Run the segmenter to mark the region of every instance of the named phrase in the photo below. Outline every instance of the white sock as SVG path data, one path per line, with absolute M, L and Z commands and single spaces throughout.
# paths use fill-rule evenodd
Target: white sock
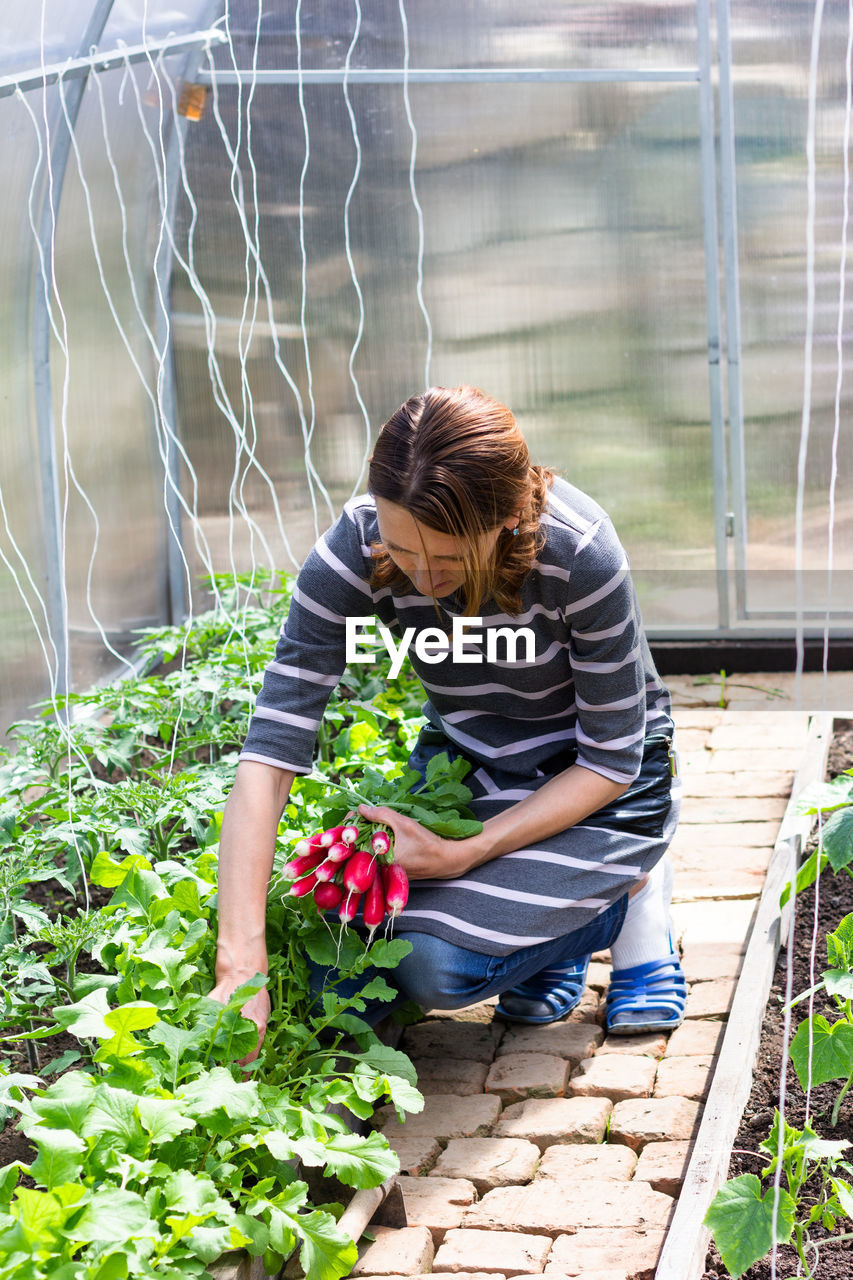
M 613 969 L 619 970 L 663 959 L 671 953 L 669 908 L 671 903 L 673 874 L 670 858 L 665 854 L 652 870 L 647 883 L 641 891 L 629 899 L 628 909 L 622 929 L 610 947 Z

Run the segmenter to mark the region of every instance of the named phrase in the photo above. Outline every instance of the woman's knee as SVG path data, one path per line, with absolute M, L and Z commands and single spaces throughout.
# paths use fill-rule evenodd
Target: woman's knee
M 484 983 L 489 957 L 465 950 L 434 936 L 418 932 L 398 934 L 412 945 L 412 950 L 400 963 L 394 972 L 394 982 L 407 996 L 425 1009 L 454 1009 L 461 1008 L 476 1001 Z

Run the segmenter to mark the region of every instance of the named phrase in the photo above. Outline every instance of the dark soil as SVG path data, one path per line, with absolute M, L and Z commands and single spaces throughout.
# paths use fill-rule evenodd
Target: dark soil
M 767 1162 L 758 1155 L 760 1142 L 767 1138 L 779 1100 L 781 1066 L 783 1058 L 784 1006 L 787 977 L 787 951 L 781 950 L 764 1020 L 752 1089 L 735 1141 L 727 1177 L 748 1173 L 761 1174 Z M 835 930 L 843 917 L 853 911 L 853 881 L 844 871 L 835 877 L 831 872 L 823 874 L 818 888 L 817 939 L 813 979 L 811 975 L 811 954 L 815 923 L 815 888 L 807 889 L 797 898 L 793 952 L 793 995 L 797 995 L 818 980 L 826 962 L 825 935 Z M 844 1099 L 836 1128 L 830 1127 L 830 1114 L 841 1083 L 834 1082 L 812 1089 L 810 1123 L 822 1138 L 851 1142 L 849 1156 L 853 1161 L 853 1091 Z M 816 1280 L 850 1280 L 853 1275 L 853 1239 L 820 1248 L 817 1266 L 810 1257 Z M 829 757 L 828 777 L 853 767 L 853 721 L 838 722 Z M 801 1129 L 806 1122 L 805 1097 L 789 1058 L 786 1082 L 785 1116 L 789 1124 Z M 777 1253 L 775 1277 L 782 1280 L 803 1274 L 795 1250 L 783 1245 Z M 713 1280 L 730 1275 L 712 1244 L 707 1255 L 703 1280 Z M 753 1265 L 744 1274 L 744 1280 L 771 1280 L 772 1270 L 769 1257 Z M 839 1018 L 834 1003 L 819 992 L 813 1010 L 833 1023 Z M 792 1010 L 791 1036 L 808 1014 L 807 1001 Z M 851 1222 L 843 1220 L 836 1229 L 835 1235 L 851 1230 Z M 826 1239 L 826 1233 L 816 1228 L 814 1239 Z

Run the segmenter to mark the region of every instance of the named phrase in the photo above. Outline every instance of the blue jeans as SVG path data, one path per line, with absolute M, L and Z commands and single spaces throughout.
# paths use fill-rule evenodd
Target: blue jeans
M 586 925 L 565 936 L 502 956 L 492 956 L 466 949 L 424 932 L 403 930 L 393 935 L 412 943 L 412 950 L 393 971 L 382 970 L 382 976 L 400 992 L 398 998 L 389 1004 L 369 1000 L 367 1012 L 361 1016 L 368 1023 L 376 1022 L 398 1005 L 412 999 L 424 1009 L 459 1009 L 506 991 L 551 965 L 568 964 L 595 951 L 606 949 L 620 932 L 627 910 L 628 898 L 626 894 Z M 340 994 L 354 994 L 380 971 L 369 970 L 359 978 L 340 984 Z M 328 970 L 315 966 L 312 971 L 312 991 L 322 990 Z

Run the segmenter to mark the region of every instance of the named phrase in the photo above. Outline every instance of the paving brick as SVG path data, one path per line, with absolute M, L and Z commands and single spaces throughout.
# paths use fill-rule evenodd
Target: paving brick
M 424 1227 L 408 1227 L 400 1229 L 377 1226 L 372 1229 L 377 1239 L 359 1250 L 359 1258 L 350 1274 L 355 1277 L 376 1276 L 413 1276 L 431 1269 L 434 1256 L 434 1246 L 430 1232 Z
M 680 1193 L 692 1149 L 692 1143 L 686 1140 L 676 1141 L 654 1142 L 646 1145 L 640 1155 L 635 1172 L 635 1179 L 648 1183 L 656 1190 L 676 1198 Z
M 437 1140 L 431 1137 L 416 1138 L 407 1134 L 404 1128 L 398 1132 L 390 1131 L 386 1134 L 390 1145 L 399 1158 L 401 1173 L 414 1177 L 424 1174 L 433 1166 L 441 1151 L 441 1147 Z
M 603 1140 L 612 1107 L 610 1099 L 583 1098 L 576 1097 L 557 1099 L 531 1099 L 506 1107 L 495 1130 L 495 1136 L 522 1138 L 535 1143 L 541 1151 L 556 1142 L 598 1143 Z
M 720 771 L 697 773 L 690 778 L 688 783 L 690 796 L 715 798 L 726 797 L 780 797 L 787 801 L 792 789 L 794 770 L 793 766 L 788 769 L 743 772 L 739 773 Z
M 708 765 L 708 771 L 738 772 L 761 771 L 794 771 L 798 767 L 802 753 L 800 748 L 776 747 L 766 747 L 762 750 L 740 749 L 729 749 L 712 751 Z
M 723 721 L 726 713 L 722 708 L 714 707 L 691 708 L 684 707 L 674 710 L 674 717 L 677 733 L 683 728 L 712 728 Z
M 592 1144 L 554 1144 L 543 1153 L 536 1175 L 537 1180 L 547 1178 L 562 1184 L 575 1182 L 580 1179 L 627 1181 L 631 1179 L 637 1163 L 637 1155 L 626 1146 L 608 1143 Z
M 462 1229 L 450 1230 L 435 1256 L 433 1267 L 433 1273 L 463 1273 L 474 1268 L 493 1276 L 499 1274 L 509 1277 L 541 1273 L 551 1248 L 550 1236 L 499 1230 Z
M 729 822 L 687 824 L 677 830 L 670 847 L 674 851 L 686 847 L 698 846 L 711 849 L 741 847 L 772 846 L 778 833 L 779 821 L 745 821 L 741 819 Z
M 465 1209 L 476 1201 L 476 1191 L 473 1183 L 465 1178 L 426 1177 L 400 1179 L 400 1185 L 405 1205 L 408 1225 L 425 1227 L 429 1230 L 436 1245 L 442 1242 L 448 1230 L 460 1226 Z
M 737 855 L 733 854 L 723 861 L 728 863 L 724 870 L 711 864 L 710 860 L 693 858 L 692 862 L 705 861 L 703 867 L 687 866 L 676 854 L 673 860 L 676 876 L 676 887 L 673 893 L 673 903 L 736 900 L 756 901 L 764 886 L 766 868 L 761 865 L 751 866 L 748 860 L 737 866 Z M 765 855 L 769 860 L 770 852 L 768 848 Z
M 556 1055 L 540 1053 L 514 1053 L 499 1057 L 490 1068 L 484 1085 L 485 1093 L 499 1096 L 505 1104 L 514 1103 L 527 1098 L 559 1097 L 564 1095 L 569 1073 L 569 1063 Z
M 418 1088 L 424 1093 L 434 1094 L 451 1093 L 457 1096 L 465 1096 L 482 1093 L 489 1068 L 487 1064 L 475 1061 L 467 1061 L 456 1058 L 440 1059 L 412 1057 L 412 1062 L 417 1072 Z
M 636 1035 L 615 1035 L 607 1036 L 597 1051 L 597 1055 L 616 1054 L 648 1057 L 658 1059 L 663 1056 L 667 1047 L 667 1034 L 662 1032 L 652 1032 Z
M 711 745 L 714 750 L 749 750 L 761 752 L 767 749 L 768 742 L 773 742 L 776 750 L 783 749 L 791 751 L 797 759 L 806 744 L 808 733 L 808 716 L 798 712 L 779 714 L 766 713 L 753 715 L 750 719 L 739 722 L 724 721 L 713 729 L 711 736 Z
M 454 1273 L 454 1280 L 507 1280 L 506 1275 L 493 1273 L 465 1271 Z M 405 1278 L 405 1280 L 431 1280 L 435 1272 L 431 1272 Z M 403 1280 L 403 1277 L 383 1276 L 380 1280 Z M 378 1277 L 361 1277 L 361 1280 L 378 1280 Z M 541 1273 L 537 1273 L 537 1280 L 541 1280 Z M 525 1277 L 518 1277 L 517 1280 L 525 1280 Z
M 702 727 L 677 726 L 676 741 L 676 747 L 679 753 L 698 752 L 710 749 L 711 729 Z
M 653 1280 L 665 1233 L 659 1230 L 640 1231 L 632 1228 L 618 1227 L 607 1229 L 581 1230 L 574 1234 L 560 1236 L 555 1240 L 545 1271 L 546 1275 L 562 1274 L 570 1277 L 583 1276 L 585 1280 L 595 1271 L 622 1270 L 624 1274 L 642 1280 Z
M 470 1180 L 480 1195 L 498 1186 L 524 1184 L 533 1177 L 540 1159 L 540 1152 L 535 1143 L 522 1139 L 500 1138 L 451 1139 L 437 1163 L 430 1177 L 464 1178 Z
M 601 993 L 605 993 L 609 984 L 612 965 L 608 962 L 596 961 L 591 961 L 587 974 L 587 986 L 592 988 Z
M 411 1056 L 420 1058 L 459 1059 L 490 1064 L 495 1056 L 495 1051 L 503 1036 L 504 1028 L 500 1022 L 483 1023 L 460 1021 L 448 1019 L 433 1019 L 405 1028 L 400 1047 Z
M 581 1062 L 569 1085 L 569 1091 L 572 1096 L 597 1097 L 609 1097 L 614 1103 L 629 1098 L 641 1098 L 650 1096 L 654 1085 L 657 1064 L 655 1060 L 646 1056 L 622 1054 L 610 1054 L 586 1059 Z
M 787 801 L 784 796 L 772 797 L 753 797 L 733 796 L 726 793 L 718 797 L 705 797 L 687 796 L 683 801 L 679 818 L 680 827 L 715 823 L 736 824 L 763 822 L 775 824 L 777 828 L 786 811 Z
M 483 1001 L 461 1009 L 447 1010 L 429 1010 L 424 1013 L 429 1020 L 444 1020 L 456 1023 L 475 1023 L 492 1025 L 494 1017 L 495 1007 L 500 997 L 496 995 Z
M 689 991 L 685 1012 L 686 1018 L 724 1019 L 728 1014 L 736 986 L 736 980 L 731 978 L 693 984 Z
M 678 759 L 680 776 L 685 784 L 691 785 L 693 778 L 707 771 L 711 753 L 703 750 L 695 751 L 679 751 Z
M 744 952 L 743 945 L 737 942 L 728 943 L 693 945 L 686 946 L 682 957 L 682 964 L 687 982 L 708 981 L 728 977 L 736 977 L 739 973 L 742 965 Z
M 683 939 L 685 950 L 689 945 L 722 942 L 743 942 L 748 933 L 756 907 L 756 902 L 737 901 L 712 903 L 682 903 L 674 905 L 671 912 L 674 928 L 678 937 Z
M 712 1067 L 714 1060 L 711 1056 L 691 1056 L 689 1057 L 673 1057 L 666 1059 L 659 1064 L 654 1090 L 654 1097 L 659 1098 L 678 1096 L 690 1099 L 703 1099 L 707 1094 L 713 1074 Z
M 604 1038 L 603 1030 L 594 1023 L 582 1022 L 571 1024 L 562 1020 L 541 1026 L 514 1026 L 509 1028 L 497 1051 L 498 1059 L 508 1054 L 525 1053 L 549 1054 L 567 1060 L 573 1068 L 584 1058 L 592 1056 Z
M 690 1020 L 684 1023 L 672 1033 L 666 1048 L 665 1057 L 704 1056 L 716 1054 L 719 1050 L 725 1030 L 725 1024 L 715 1021 Z
M 506 1229 L 555 1236 L 585 1227 L 607 1227 L 617 1222 L 624 1226 L 658 1229 L 666 1226 L 673 1208 L 673 1200 L 643 1183 L 588 1179 L 573 1185 L 571 1195 L 557 1181 L 542 1179 L 526 1187 L 496 1188 L 465 1211 L 462 1222 L 463 1228 Z
M 610 1120 L 609 1140 L 623 1144 L 638 1152 L 650 1142 L 690 1139 L 701 1115 L 701 1106 L 698 1102 L 680 1098 L 629 1100 L 615 1104 Z
M 410 1138 L 432 1138 L 444 1143 L 451 1138 L 490 1135 L 501 1112 L 500 1100 L 494 1096 L 484 1095 L 464 1097 L 445 1094 L 425 1095 L 425 1105 L 422 1112 L 407 1116 L 405 1123 L 406 1136 Z M 392 1104 L 378 1108 L 373 1122 L 390 1140 L 400 1133 L 401 1126 Z

